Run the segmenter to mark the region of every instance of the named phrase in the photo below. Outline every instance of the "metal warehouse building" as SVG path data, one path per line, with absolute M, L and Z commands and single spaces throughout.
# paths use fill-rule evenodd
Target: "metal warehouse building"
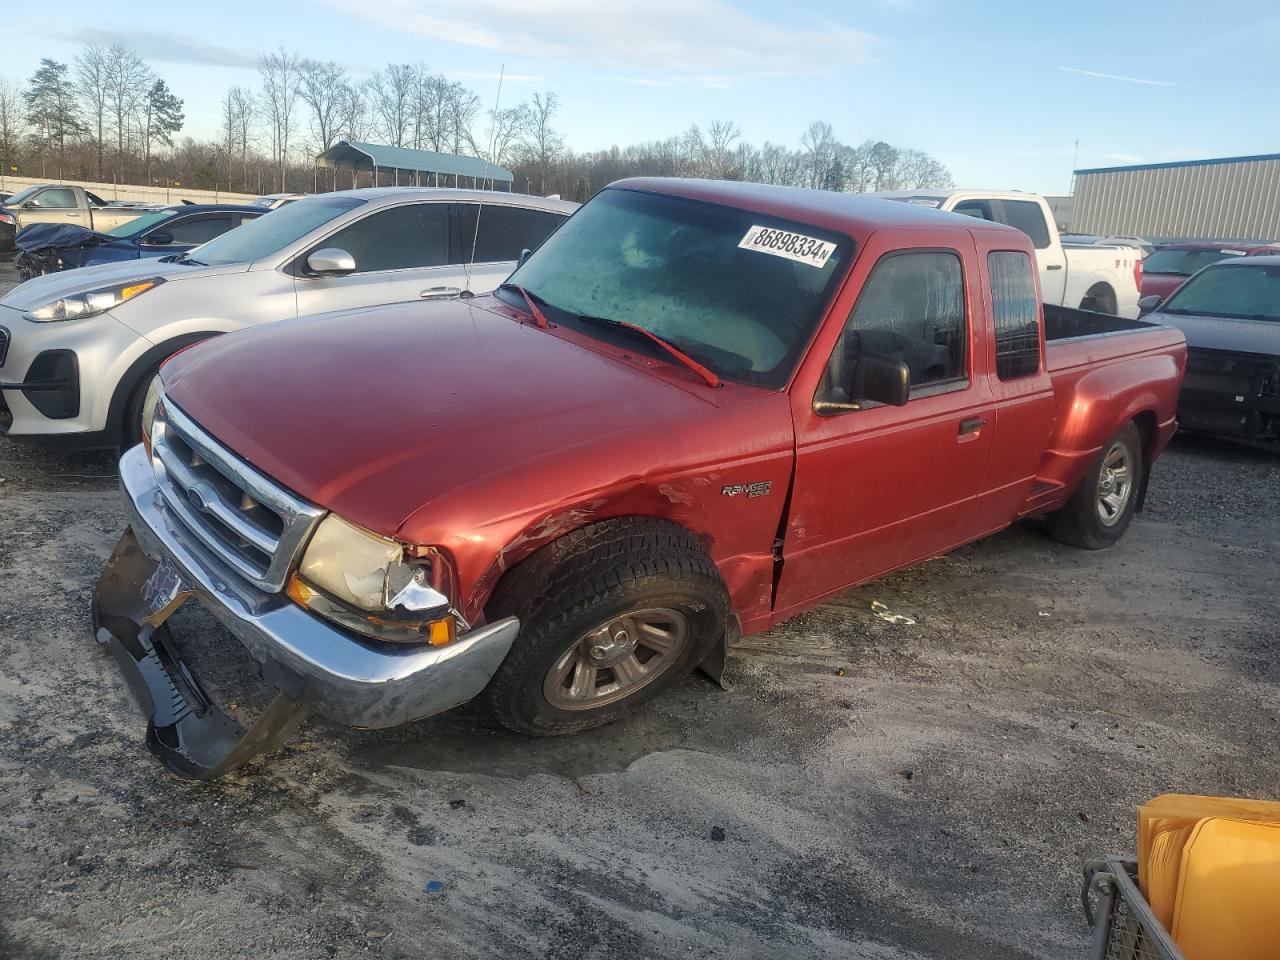
M 1155 239 L 1191 238 L 1280 241 L 1280 154 L 1075 170 L 1071 226 L 1073 231 L 1103 235 L 1118 234 L 1138 235 Z

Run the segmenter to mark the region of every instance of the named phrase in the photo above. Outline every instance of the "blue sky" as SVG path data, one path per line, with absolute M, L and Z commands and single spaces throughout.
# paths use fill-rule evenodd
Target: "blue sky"
M 85 39 L 125 43 L 147 59 L 187 104 L 189 135 L 215 136 L 219 97 L 232 84 L 255 85 L 257 54 L 282 44 L 306 56 L 336 60 L 361 77 L 388 61 L 424 63 L 470 85 L 491 106 L 499 67 L 505 67 L 504 105 L 550 89 L 563 101 L 558 125 L 579 151 L 658 138 L 716 119 L 732 119 L 752 143 L 767 140 L 795 145 L 809 120 L 826 119 L 846 143 L 873 137 L 931 152 L 949 166 L 960 184 L 1066 192 L 1078 140 L 1080 167 L 1280 151 L 1280 114 L 1272 103 L 1280 38 L 1280 7 L 1250 0 L 1217 7 L 1200 2 L 1027 4 L 997 0 L 977 6 L 942 0 L 774 0 L 264 0 L 175 5 L 171 2 L 59 0 L 56 12 L 10 0 L 0 18 L 4 56 L 0 76 L 28 77 L 42 55 L 69 61 Z

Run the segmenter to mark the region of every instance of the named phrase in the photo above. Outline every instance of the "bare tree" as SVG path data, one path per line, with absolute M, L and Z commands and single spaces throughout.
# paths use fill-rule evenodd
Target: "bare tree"
M 133 147 L 132 132 L 136 127 L 141 108 L 154 79 L 151 69 L 132 51 L 119 44 L 113 44 L 106 53 L 106 102 L 116 139 L 116 153 L 115 172 L 117 177 L 123 177 L 127 156 Z
M 299 68 L 299 57 L 281 47 L 278 51 L 262 55 L 259 60 L 259 72 L 262 83 L 261 99 L 264 113 L 268 122 L 274 163 L 277 174 L 277 187 L 281 192 L 286 189 L 290 136 L 294 111 L 300 92 L 301 76 Z
M 228 184 L 232 180 L 230 165 L 234 156 L 239 155 L 242 175 L 241 184 L 247 189 L 249 177 L 249 152 L 252 139 L 253 126 L 257 116 L 257 106 L 253 92 L 247 88 L 237 86 L 229 89 L 222 103 L 224 132 L 226 138 L 228 158 Z
M 904 149 L 899 152 L 893 173 L 894 189 L 948 188 L 953 185 L 949 171 L 938 161 L 924 152 L 916 149 Z
M 741 137 L 741 130 L 731 121 L 714 120 L 710 124 L 702 144 L 702 164 L 705 175 L 720 179 L 731 178 L 732 170 L 732 144 Z
M 523 154 L 538 171 L 539 193 L 545 194 L 547 173 L 550 166 L 564 150 L 564 138 L 551 124 L 559 105 L 559 100 L 555 93 L 534 93 L 532 102 L 527 108 L 525 131 L 521 145 Z
M 371 106 L 380 123 L 380 130 L 388 145 L 398 147 L 405 146 L 412 125 L 417 89 L 417 70 L 410 64 L 388 64 L 384 70 L 375 71 L 368 80 L 367 89 Z
M 106 123 L 111 59 L 109 50 L 97 44 L 88 44 L 75 59 L 76 86 L 84 105 L 90 128 L 95 131 L 96 160 L 96 176 L 99 181 L 103 180 L 104 128 Z
M 445 146 L 451 146 L 452 152 L 460 154 L 464 143 L 471 145 L 475 154 L 481 152 L 474 149 L 473 124 L 480 111 L 480 98 L 456 81 L 448 85 L 446 92 L 446 122 L 442 140 Z
M 16 82 L 0 78 L 0 174 L 9 173 L 17 164 L 22 138 L 25 132 L 25 122 L 23 116 L 21 88 Z
M 489 143 L 482 149 L 472 142 L 473 151 L 479 156 L 491 163 L 500 166 L 507 164 L 511 158 L 513 149 L 525 134 L 529 121 L 528 107 L 520 105 L 492 110 L 489 113 L 491 123 Z
M 300 82 L 299 95 L 310 111 L 310 126 L 317 154 L 326 150 L 337 140 L 343 111 L 348 95 L 348 80 L 346 70 L 336 62 L 305 59 L 299 63 Z
M 801 145 L 807 157 L 808 175 L 806 185 L 815 188 L 823 186 L 833 157 L 836 142 L 832 128 L 827 122 L 815 121 L 802 134 Z

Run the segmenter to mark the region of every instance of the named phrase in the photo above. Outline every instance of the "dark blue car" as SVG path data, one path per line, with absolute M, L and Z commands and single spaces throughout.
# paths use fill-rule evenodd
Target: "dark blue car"
M 246 222 L 270 212 L 260 207 L 226 204 L 189 204 L 150 211 L 105 233 L 97 233 L 76 225 L 47 223 L 33 224 L 20 232 L 15 241 L 18 252 L 15 262 L 23 279 L 61 270 L 122 261 L 181 254 Z

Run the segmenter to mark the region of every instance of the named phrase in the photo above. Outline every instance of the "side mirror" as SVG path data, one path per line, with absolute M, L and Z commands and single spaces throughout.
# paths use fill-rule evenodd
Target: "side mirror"
M 520 253 L 517 264 L 517 268 L 522 267 L 531 255 L 532 250 L 528 248 L 523 248 Z
M 1161 304 L 1162 298 L 1157 295 L 1150 295 L 1139 298 L 1138 305 L 1141 314 L 1152 312 Z
M 34 199 L 24 202 L 21 206 L 22 209 L 34 209 L 38 208 L 38 205 Z
M 150 245 L 170 245 L 173 241 L 173 235 L 167 232 L 157 232 L 148 236 L 144 241 Z
M 853 368 L 849 390 L 849 398 L 854 401 L 870 401 L 897 406 L 906 406 L 910 397 L 910 370 L 905 362 L 876 354 L 867 354 L 858 357 Z
M 309 271 L 318 276 L 340 276 L 352 273 L 356 268 L 356 263 L 354 257 L 346 251 L 339 248 L 322 248 L 311 253 L 306 260 L 306 265 Z

